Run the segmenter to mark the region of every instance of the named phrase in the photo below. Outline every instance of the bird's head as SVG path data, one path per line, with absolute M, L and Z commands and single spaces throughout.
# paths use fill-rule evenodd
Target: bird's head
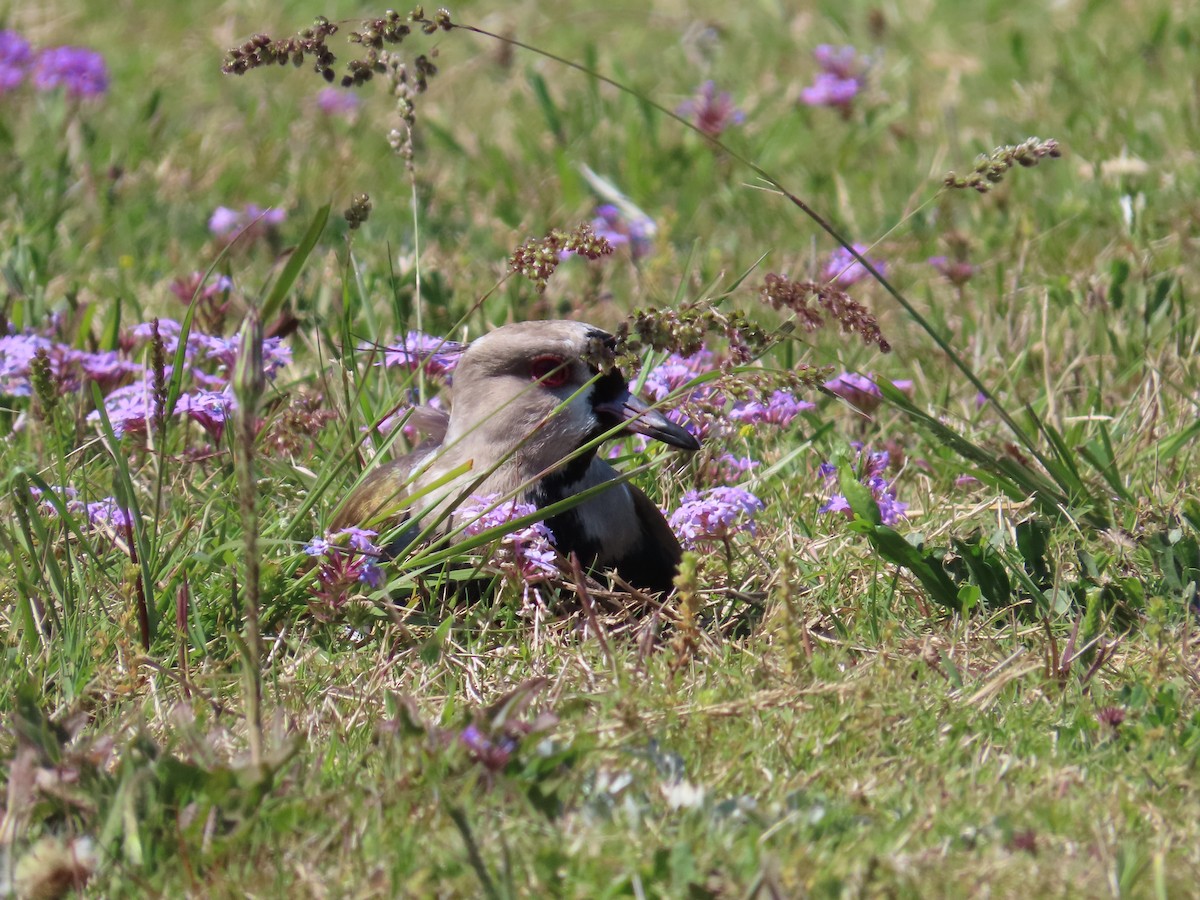
M 681 449 L 696 451 L 700 445 L 694 436 L 633 396 L 623 375 L 615 369 L 600 371 L 601 358 L 610 353 L 615 340 L 608 333 L 587 324 L 569 321 L 536 321 L 506 325 L 472 342 L 463 353 L 454 371 L 452 410 L 445 443 L 486 441 L 497 450 L 519 449 L 529 466 L 548 467 L 608 431 L 643 434 Z

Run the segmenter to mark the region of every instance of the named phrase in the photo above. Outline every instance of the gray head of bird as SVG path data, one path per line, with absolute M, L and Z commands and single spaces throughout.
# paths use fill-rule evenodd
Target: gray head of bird
M 701 446 L 694 436 L 633 396 L 624 377 L 616 368 L 599 369 L 606 354 L 610 359 L 615 338 L 596 327 L 572 321 L 536 321 L 506 325 L 470 343 L 454 369 L 451 414 L 442 452 L 465 456 L 456 450 L 487 446 L 490 455 L 512 455 L 523 471 L 530 473 L 550 469 L 578 450 L 609 432 L 639 433 L 692 452 Z M 594 454 L 594 450 L 582 454 L 586 461 Z

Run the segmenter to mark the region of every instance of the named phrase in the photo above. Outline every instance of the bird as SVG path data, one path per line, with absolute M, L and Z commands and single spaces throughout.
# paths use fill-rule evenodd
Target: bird
M 616 338 L 596 326 L 570 320 L 542 320 L 506 324 L 472 341 L 462 352 L 453 371 L 449 414 L 421 406 L 417 415 L 430 440 L 407 455 L 373 469 L 338 507 L 330 531 L 390 518 L 390 524 L 411 523 L 391 546 L 399 551 L 417 537 L 425 523 L 443 518 L 442 532 L 454 517 L 445 515 L 469 487 L 472 494 L 511 496 L 543 509 L 593 487 L 612 484 L 569 509 L 549 515 L 544 521 L 563 557 L 575 553 L 583 566 L 594 571 L 613 569 L 622 580 L 640 590 L 664 596 L 671 591 L 682 553 L 680 542 L 654 502 L 597 455 L 601 435 L 640 434 L 688 452 L 699 451 L 700 443 L 691 433 L 633 395 L 624 376 L 614 367 L 602 371 L 596 362 L 611 358 Z

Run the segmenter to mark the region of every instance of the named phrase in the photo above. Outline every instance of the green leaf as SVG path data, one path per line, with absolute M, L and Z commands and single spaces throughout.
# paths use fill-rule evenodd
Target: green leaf
M 276 317 L 283 303 L 317 243 L 326 225 L 332 204 L 328 202 L 318 210 L 301 241 L 293 252 L 263 303 L 261 314 L 264 323 L 269 323 Z
M 1025 571 L 1041 591 L 1050 588 L 1053 573 L 1047 561 L 1049 526 L 1041 520 L 1034 518 L 1020 523 L 1015 527 L 1017 548 L 1022 558 Z
M 854 473 L 849 465 L 840 465 L 839 470 L 839 489 L 848 502 L 853 513 L 858 517 L 877 527 L 883 524 L 878 504 L 868 486 L 863 484 Z
M 850 525 L 855 530 L 865 534 L 877 553 L 887 561 L 907 569 L 917 578 L 933 600 L 950 611 L 960 612 L 958 590 L 938 560 L 930 553 L 909 543 L 900 533 L 886 525 L 874 525 L 860 518 Z
M 420 650 L 420 657 L 425 664 L 432 665 L 440 659 L 443 648 L 448 639 L 454 620 L 454 616 L 448 616 L 436 629 Z
M 978 586 L 983 596 L 994 609 L 1007 606 L 1013 601 L 1011 583 L 1004 565 L 998 554 L 978 537 L 970 543 L 956 539 L 953 543 L 955 551 L 962 557 L 968 569 L 972 582 Z
M 551 96 L 545 79 L 537 72 L 531 69 L 527 73 L 527 81 L 532 90 L 549 129 L 555 137 L 556 142 L 560 145 L 565 144 L 565 134 L 561 118 L 557 108 Z
M 150 545 L 142 519 L 129 467 L 129 461 L 120 450 L 120 441 L 115 435 L 104 404 L 104 398 L 97 383 L 92 382 L 91 386 L 93 402 L 98 414 L 105 445 L 114 462 L 113 489 L 118 505 L 125 509 L 131 520 L 132 549 L 136 549 L 142 582 L 143 597 L 138 602 L 145 602 L 147 622 L 146 643 L 153 644 L 159 619 L 155 594 L 155 583 L 150 564 Z M 187 313 L 190 320 L 194 306 Z M 181 349 L 186 338 L 181 337 Z

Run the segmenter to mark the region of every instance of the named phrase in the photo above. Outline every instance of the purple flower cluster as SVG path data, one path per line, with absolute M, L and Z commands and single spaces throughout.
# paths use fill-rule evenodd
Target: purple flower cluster
M 364 587 L 372 590 L 377 589 L 383 584 L 383 572 L 377 562 L 383 552 L 372 540 L 379 534 L 369 529 L 347 528 L 312 539 L 304 548 L 304 552 L 318 561 L 316 581 L 310 591 L 320 607 L 319 612 L 328 613 L 337 611 L 349 600 L 353 592 L 361 591 Z
M 727 399 L 711 382 L 684 389 L 687 384 L 701 375 L 713 371 L 717 366 L 716 356 L 708 349 L 702 349 L 687 357 L 673 353 L 646 375 L 641 391 L 656 402 L 661 402 L 671 395 L 675 395 L 676 407 L 666 412 L 667 418 L 683 427 L 702 441 L 716 430 L 720 430 L 728 422 L 725 410 Z M 636 384 L 631 384 L 631 390 L 636 390 Z
M 240 340 L 237 335 L 227 338 L 205 334 L 194 330 L 189 330 L 185 357 L 190 361 L 195 361 L 196 357 L 217 363 L 217 372 L 208 373 L 199 368 L 193 368 L 193 375 L 209 388 L 226 386 L 236 363 Z M 291 348 L 283 344 L 281 338 L 273 337 L 263 340 L 264 371 L 267 377 L 273 379 L 283 367 L 292 362 Z M 177 321 L 161 317 L 158 321 L 158 330 L 167 354 L 175 354 L 183 326 Z M 130 336 L 139 342 L 151 341 L 153 334 L 153 323 L 143 323 L 131 329 Z
M 490 736 L 475 724 L 471 724 L 464 729 L 459 738 L 474 759 L 490 772 L 495 773 L 503 770 L 519 746 L 519 741 L 515 736 L 503 733 L 496 736 Z
M 13 90 L 22 82 L 33 58 L 31 47 L 19 34 L 8 30 L 0 30 L 0 94 Z
M 90 529 L 114 532 L 122 536 L 126 534 L 132 526 L 132 518 L 127 510 L 119 505 L 115 498 L 107 497 L 97 501 L 86 503 L 78 499 L 78 490 L 68 486 L 64 488 L 54 487 L 50 488 L 59 497 L 67 512 L 72 515 L 84 514 Z M 40 500 L 38 506 L 42 514 L 48 517 L 57 515 L 59 507 L 49 499 L 44 497 L 44 492 L 36 487 L 30 487 L 30 493 L 34 498 Z
M 596 208 L 591 226 L 596 236 L 605 239 L 614 247 L 628 245 L 633 259 L 640 259 L 650 254 L 653 248 L 653 238 L 656 231 L 655 223 L 648 217 L 624 212 L 613 204 L 604 204 Z
M 329 116 L 337 116 L 351 120 L 355 118 L 361 104 L 360 97 L 355 93 L 346 89 L 335 87 L 325 87 L 317 95 L 315 103 L 319 111 Z
M 159 411 L 150 378 L 146 376 L 134 383 L 110 392 L 105 398 L 104 408 L 116 437 L 120 438 L 129 433 L 145 433 Z M 219 391 L 200 390 L 179 395 L 173 415 L 184 416 L 200 424 L 215 442 L 221 439 L 226 422 L 237 405 L 229 387 Z M 86 417 L 93 422 L 99 422 L 99 411 L 94 411 Z
M 739 456 L 726 452 L 702 465 L 697 472 L 697 478 L 701 483 L 715 485 L 731 485 L 741 480 L 748 473 L 760 463 L 747 456 Z
M 643 392 L 657 402 L 661 402 L 698 376 L 714 369 L 716 361 L 713 353 L 705 348 L 692 355 L 684 357 L 674 353 L 648 373 L 644 380 Z M 705 391 L 705 385 L 693 390 Z
M 71 98 L 95 97 L 105 93 L 109 83 L 109 76 L 105 60 L 100 53 L 86 48 L 65 46 L 46 49 L 34 55 L 28 42 L 15 32 L 2 29 L 0 33 L 0 94 L 16 89 L 28 73 L 35 88 L 40 91 L 50 91 L 62 87 Z
M 852 46 L 835 47 L 824 43 L 814 50 L 814 57 L 821 70 L 815 77 L 814 83 L 801 91 L 801 102 L 810 106 L 827 106 L 840 109 L 844 115 L 849 115 L 854 99 L 863 87 L 865 67 Z
M 906 517 L 907 503 L 897 500 L 893 482 L 889 482 L 884 474 L 890 463 L 890 454 L 886 451 L 871 451 L 858 441 L 851 444 L 857 454 L 855 464 L 860 482 L 869 487 L 880 512 L 882 523 L 893 526 Z M 829 500 L 818 509 L 819 513 L 841 513 L 852 520 L 854 514 L 845 496 L 837 492 L 831 494 Z M 838 467 L 827 461 L 821 464 L 819 471 L 829 489 L 835 492 L 838 484 Z
M 978 273 L 978 267 L 962 259 L 950 259 L 944 255 L 929 258 L 929 264 L 955 286 L 960 287 L 965 284 Z
M 49 358 L 51 371 L 61 393 L 72 393 L 85 381 L 97 381 L 103 390 L 107 390 L 128 376 L 140 374 L 143 367 L 132 361 L 120 358 L 116 351 L 84 351 L 52 340 L 46 336 L 32 333 L 0 336 L 0 395 L 15 396 L 29 396 L 31 392 L 30 373 L 34 358 L 41 351 Z
M 197 390 L 181 393 L 172 414 L 186 417 L 202 426 L 215 442 L 220 440 L 226 423 L 236 404 L 229 382 L 238 354 L 238 337 L 226 338 L 208 335 L 193 330 L 189 332 L 185 353 L 190 375 L 201 385 Z M 144 433 L 158 413 L 152 375 L 143 365 L 120 359 L 114 352 L 104 358 L 108 367 L 120 376 L 133 375 L 136 380 L 107 394 L 104 406 L 116 436 L 121 437 L 128 433 Z M 274 378 L 282 367 L 291 362 L 291 350 L 278 338 L 267 338 L 263 345 L 264 367 L 267 377 Z M 183 327 L 172 319 L 158 319 L 158 332 L 167 354 L 175 354 Z M 130 330 L 131 346 L 151 340 L 153 335 L 153 323 L 143 323 Z M 88 421 L 99 422 L 99 411 L 93 411 L 88 417 Z M 85 366 L 85 373 L 99 381 L 98 372 L 89 373 Z
M 0 393 L 10 396 L 27 396 L 32 392 L 29 378 L 32 361 L 39 349 L 48 351 L 54 345 L 48 338 L 32 334 L 21 334 L 0 336 Z
M 416 331 L 409 331 L 397 342 L 384 347 L 383 366 L 399 367 L 414 371 L 422 367 L 426 375 L 437 378 L 448 378 L 457 364 L 458 358 L 464 348 L 462 344 Z M 359 349 L 366 351 L 372 350 L 372 345 L 365 345 Z
M 48 91 L 63 86 L 68 96 L 76 98 L 99 96 L 106 92 L 109 82 L 108 70 L 102 55 L 87 48 L 64 46 L 45 50 L 39 53 L 33 67 L 32 81 L 37 90 Z
M 869 276 L 868 270 L 848 251 L 839 245 L 832 253 L 822 272 L 823 279 L 845 289 Z M 884 261 L 867 256 L 868 246 L 856 243 L 852 245 L 860 255 L 864 256 L 879 273 L 886 276 L 887 266 Z
M 517 576 L 523 582 L 527 597 L 529 585 L 555 578 L 559 572 L 552 534 L 542 522 L 534 522 L 511 531 L 503 537 L 493 557 L 493 561 L 505 574 Z M 463 536 L 476 536 L 490 529 L 503 526 L 516 519 L 534 514 L 538 509 L 532 504 L 515 500 L 499 502 L 499 494 L 473 496 L 455 511 L 456 522 L 464 523 Z
M 816 408 L 813 403 L 799 399 L 792 393 L 776 389 L 766 402 L 754 401 L 737 402 L 729 412 L 729 417 L 734 421 L 746 424 L 759 425 L 763 424 L 786 427 L 801 413 Z
M 877 377 L 873 372 L 865 375 L 849 372 L 844 372 L 834 378 L 825 382 L 824 387 L 837 396 L 845 400 L 863 413 L 870 413 L 878 407 L 882 399 L 882 393 L 877 383 Z M 892 381 L 893 386 L 907 394 L 911 395 L 913 388 L 912 380 L 905 379 Z
M 735 534 L 744 531 L 756 534 L 755 515 L 764 508 L 763 502 L 746 490 L 738 487 L 716 487 L 705 491 L 691 491 L 684 495 L 681 506 L 670 515 L 669 523 L 685 547 L 693 548 L 702 543 L 727 540 Z
M 204 279 L 205 273 L 197 271 L 186 277 L 177 279 L 170 284 L 169 289 L 175 296 L 186 303 L 190 302 L 195 298 L 201 300 L 211 300 L 222 294 L 230 292 L 233 288 L 233 282 L 228 276 L 220 275 L 205 283 Z
M 745 118 L 743 111 L 735 107 L 730 94 L 725 91 L 718 92 L 713 81 L 709 79 L 700 87 L 695 96 L 679 105 L 676 110 L 677 115 L 690 119 L 693 125 L 704 134 L 712 138 L 718 138 L 729 126 L 741 124 Z
M 711 351 L 702 349 L 686 358 L 675 353 L 645 374 L 641 388 L 635 383 L 630 385 L 631 390 L 642 393 L 658 404 L 670 398 L 677 404 L 665 415 L 701 440 L 715 435 L 733 436 L 740 425 L 787 427 L 800 413 L 813 409 L 814 405 L 785 390 L 775 390 L 768 396 L 736 401 L 730 406 L 728 396 L 719 385 L 719 379 L 688 387 L 695 379 L 718 368 L 719 362 Z
M 259 238 L 276 229 L 286 220 L 286 211 L 278 207 L 262 208 L 255 204 L 249 204 L 240 211 L 224 206 L 218 206 L 208 220 L 208 228 L 213 235 L 227 242 L 232 242 L 245 235 L 245 240 L 250 241 Z

